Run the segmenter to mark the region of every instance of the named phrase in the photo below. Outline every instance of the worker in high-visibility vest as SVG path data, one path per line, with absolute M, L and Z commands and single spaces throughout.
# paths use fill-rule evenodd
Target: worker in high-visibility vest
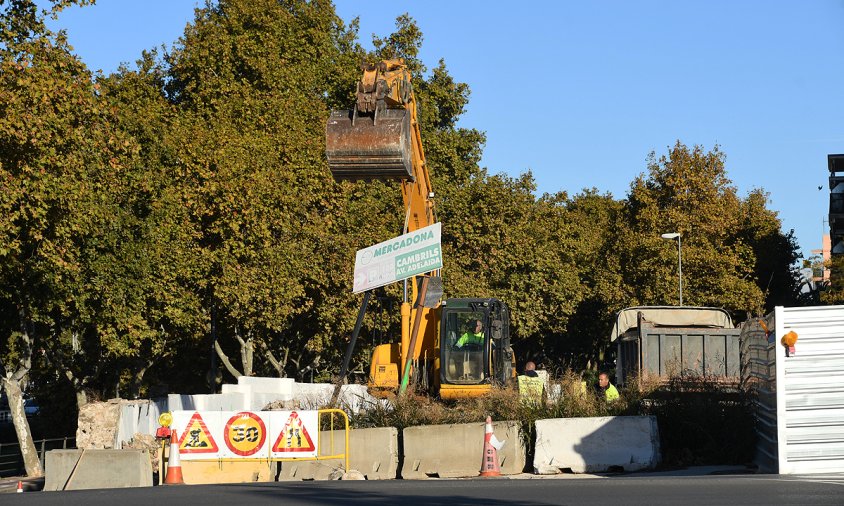
M 473 326 L 466 331 L 458 340 L 455 345 L 458 348 L 463 348 L 464 346 L 471 345 L 478 347 L 482 346 L 484 342 L 483 322 L 479 319 L 474 321 Z
M 524 401 L 538 404 L 542 401 L 544 392 L 544 381 L 539 376 L 536 370 L 535 362 L 530 361 L 525 364 L 524 374 L 518 376 L 518 382 L 520 398 Z
M 605 399 L 608 403 L 618 399 L 619 395 L 618 391 L 615 386 L 610 383 L 608 375 L 603 372 L 598 375 L 598 383 L 596 386 L 596 393 L 600 399 L 601 398 Z

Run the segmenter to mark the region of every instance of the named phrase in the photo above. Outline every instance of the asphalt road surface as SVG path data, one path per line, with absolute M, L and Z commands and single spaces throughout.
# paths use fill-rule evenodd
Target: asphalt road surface
M 515 504 L 529 506 L 552 505 L 585 505 L 606 506 L 629 505 L 673 505 L 692 506 L 715 505 L 844 505 L 844 475 L 781 476 L 777 475 L 740 475 L 722 476 L 660 477 L 628 475 L 609 477 L 541 479 L 403 480 L 379 481 L 328 481 L 260 483 L 229 485 L 178 486 L 62 492 L 29 492 L 21 494 L 4 494 L 1 501 L 4 506 L 21 504 L 34 505 L 88 506 L 101 505 L 137 506 L 188 505 L 382 505 L 399 506 L 422 505 L 474 505 L 495 506 Z

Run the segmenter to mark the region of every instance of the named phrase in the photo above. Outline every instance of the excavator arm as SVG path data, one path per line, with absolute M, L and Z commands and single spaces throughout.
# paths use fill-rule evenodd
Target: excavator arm
M 399 371 L 403 372 L 400 392 L 404 391 L 412 363 L 417 365 L 417 372 L 430 372 L 442 398 L 457 398 L 481 395 L 489 390 L 493 382 L 504 384 L 514 379 L 515 366 L 509 335 L 509 308 L 498 299 L 451 299 L 447 305 L 437 302 L 430 307 L 411 307 L 408 301 L 425 294 L 429 285 L 440 285 L 435 301 L 441 294 L 441 283 L 430 283 L 439 279 L 426 277 L 417 289 L 416 278 L 412 278 L 410 298 L 407 293 L 401 308 L 402 330 L 401 343 L 380 345 L 373 351 L 369 384 L 373 392 L 392 391 L 399 387 Z M 408 69 L 402 60 L 396 59 L 363 66 L 363 75 L 357 86 L 356 103 L 350 111 L 332 111 L 326 127 L 326 155 L 334 180 L 400 180 L 405 209 L 404 232 L 408 233 L 435 223 L 434 197 L 421 139 L 416 102 Z M 481 350 L 472 353 L 448 351 L 453 347 L 438 344 L 438 327 L 442 323 L 443 339 L 459 330 L 460 324 L 469 317 L 472 322 L 478 317 L 490 323 L 489 334 Z
M 364 66 L 362 78 L 358 81 L 355 106 L 349 111 L 332 111 L 326 126 L 326 154 L 329 167 L 335 180 L 400 180 L 405 212 L 403 231 L 407 233 L 436 223 L 432 187 L 423 149 L 417 113 L 417 104 L 411 83 L 411 75 L 402 59 L 392 59 Z M 399 371 L 405 371 L 401 389 L 406 386 L 408 361 L 424 358 L 428 361 L 434 361 L 438 318 L 430 316 L 437 308 L 411 308 L 407 295 L 401 307 L 402 331 L 401 343 L 378 346 L 373 354 L 370 372 L 370 385 L 380 389 L 392 390 L 399 386 Z M 417 298 L 419 288 L 414 277 L 411 281 L 410 301 Z

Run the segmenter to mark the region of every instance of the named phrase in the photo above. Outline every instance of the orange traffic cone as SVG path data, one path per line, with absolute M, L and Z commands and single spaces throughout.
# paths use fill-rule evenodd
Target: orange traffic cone
M 19 493 L 23 493 L 24 489 L 23 491 L 22 481 L 19 480 L 17 484 L 17 488 L 16 492 Z
M 501 476 L 499 461 L 496 450 L 500 450 L 503 446 L 504 442 L 497 440 L 493 432 L 491 417 L 487 416 L 486 421 L 484 443 L 480 473 L 480 477 L 488 477 Z
M 171 433 L 170 448 L 167 470 L 164 484 L 184 484 L 180 462 L 179 445 L 177 435 L 177 433 L 174 429 Z

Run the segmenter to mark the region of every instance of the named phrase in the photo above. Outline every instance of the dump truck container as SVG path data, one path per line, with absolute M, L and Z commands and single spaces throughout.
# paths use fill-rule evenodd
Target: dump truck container
M 721 308 L 663 306 L 642 306 L 627 308 L 618 313 L 610 340 L 617 342 L 617 360 L 616 381 L 623 385 L 630 376 L 665 379 L 682 374 L 691 374 L 738 382 L 740 375 L 740 329 L 735 327 L 729 314 Z

